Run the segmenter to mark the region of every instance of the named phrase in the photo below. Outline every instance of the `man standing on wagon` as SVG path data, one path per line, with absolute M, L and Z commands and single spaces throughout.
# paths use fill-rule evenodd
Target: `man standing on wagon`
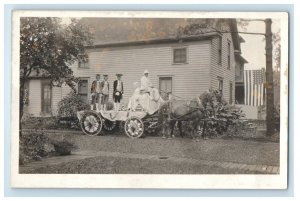
M 100 104 L 102 91 L 100 79 L 100 74 L 97 74 L 96 76 L 96 80 L 93 81 L 91 87 L 91 94 L 92 98 L 91 109 L 92 110 L 94 109 L 94 105 L 96 105 L 96 110 L 99 111 L 99 106 Z
M 106 105 L 108 101 L 109 97 L 109 90 L 108 75 L 103 75 L 104 79 L 101 83 L 102 92 L 101 103 L 101 110 L 107 111 L 106 110 Z
M 124 90 L 123 89 L 123 81 L 122 83 L 121 78 L 122 74 L 116 74 L 117 78 L 118 79 L 114 81 L 113 90 L 114 107 L 115 111 L 118 111 L 120 108 L 120 101 L 121 101 Z

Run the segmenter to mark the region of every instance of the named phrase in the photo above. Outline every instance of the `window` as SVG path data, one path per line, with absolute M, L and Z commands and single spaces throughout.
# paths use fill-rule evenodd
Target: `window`
M 43 114 L 51 114 L 51 110 L 52 94 L 52 89 L 50 85 L 49 81 L 42 81 L 42 91 L 41 100 L 42 110 L 41 110 Z
M 177 49 L 173 49 L 173 63 L 178 64 L 187 63 L 187 48 L 175 48 Z
M 85 101 L 83 102 L 88 103 L 88 80 L 84 79 L 83 79 L 79 81 L 78 86 L 78 93 L 80 96 L 82 101 Z
M 232 104 L 233 102 L 233 85 L 231 81 L 230 80 L 229 86 L 229 90 L 230 94 L 229 99 L 229 104 Z
M 172 77 L 160 77 L 159 80 L 159 89 L 162 96 L 165 100 L 169 98 L 168 97 L 167 94 L 171 92 L 172 92 Z
M 231 45 L 229 40 L 228 42 L 227 45 L 228 43 L 227 48 L 228 48 L 227 53 L 227 60 L 228 64 L 227 68 L 230 69 L 231 65 Z
M 78 67 L 81 68 L 88 68 L 88 63 L 89 59 L 87 54 L 82 54 L 78 55 Z
M 218 64 L 221 65 L 222 63 L 222 38 L 220 35 L 218 38 Z
M 218 90 L 219 90 L 222 95 L 223 93 L 223 78 L 219 77 L 218 78 Z

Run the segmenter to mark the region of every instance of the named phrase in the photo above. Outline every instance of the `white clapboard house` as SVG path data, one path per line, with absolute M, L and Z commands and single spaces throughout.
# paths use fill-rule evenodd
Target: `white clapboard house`
M 241 55 L 240 43 L 244 41 L 237 33 L 237 23 L 232 19 L 228 25 L 228 33 L 219 32 L 214 29 L 207 29 L 200 34 L 180 37 L 170 36 L 156 38 L 144 40 L 133 40 L 120 42 L 100 43 L 96 43 L 92 46 L 88 46 L 86 52 L 82 55 L 78 62 L 71 66 L 74 73 L 81 80 L 78 85 L 78 92 L 85 101 L 89 102 L 91 84 L 97 74 L 108 74 L 110 86 L 110 100 L 112 100 L 112 94 L 113 82 L 116 78 L 115 73 L 123 73 L 122 79 L 124 84 L 124 96 L 122 102 L 125 106 L 134 90 L 134 83 L 139 82 L 144 70 L 147 69 L 150 73 L 149 75 L 152 82 L 157 88 L 163 91 L 170 92 L 177 96 L 187 100 L 191 99 L 212 88 L 221 90 L 225 98 L 229 103 L 234 104 L 235 100 L 235 80 L 236 64 L 246 62 Z M 37 116 L 47 116 L 56 114 L 58 102 L 71 91 L 68 86 L 56 87 L 50 87 L 48 79 L 42 79 L 38 76 L 33 76 L 27 84 L 29 101 L 25 108 L 25 112 Z

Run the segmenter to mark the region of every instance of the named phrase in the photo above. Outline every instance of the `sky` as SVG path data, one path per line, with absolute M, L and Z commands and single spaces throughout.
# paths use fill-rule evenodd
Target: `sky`
M 245 43 L 242 43 L 241 46 L 242 55 L 248 62 L 249 63 L 245 64 L 245 70 L 252 69 L 261 69 L 263 66 L 265 69 L 265 41 L 263 40 L 264 36 L 259 35 L 239 34 L 245 39 Z M 246 29 L 247 32 L 265 33 L 265 23 L 263 22 L 249 22 L 249 23 Z M 280 20 L 277 20 L 273 19 L 272 22 L 272 32 L 275 33 L 280 29 Z M 273 61 L 273 65 L 274 67 L 274 63 Z M 238 30 L 242 31 L 241 29 Z M 274 50 L 274 45 L 273 48 Z

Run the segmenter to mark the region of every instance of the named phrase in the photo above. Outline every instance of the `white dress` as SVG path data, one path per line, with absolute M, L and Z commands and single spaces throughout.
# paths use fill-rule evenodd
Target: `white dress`
M 141 90 L 143 90 L 149 92 L 151 91 L 153 85 L 152 84 L 149 78 L 150 77 L 142 76 L 141 81 Z

